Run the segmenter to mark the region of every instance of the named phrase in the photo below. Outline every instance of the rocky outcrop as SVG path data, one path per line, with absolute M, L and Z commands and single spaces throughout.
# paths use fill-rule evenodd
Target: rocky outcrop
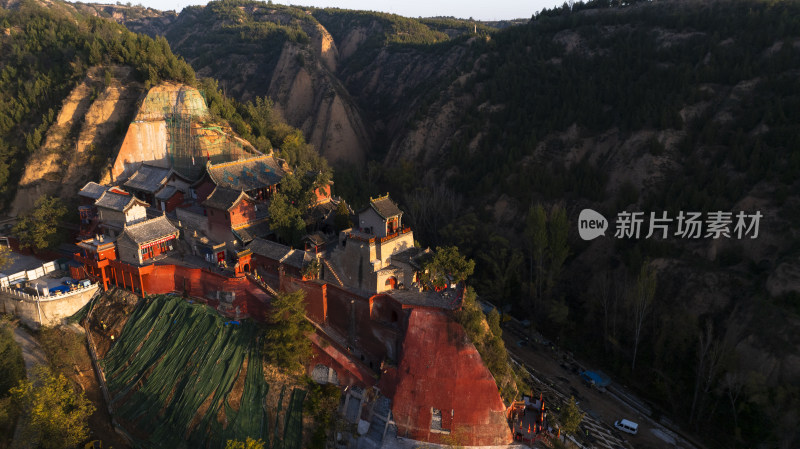
M 276 107 L 283 115 L 289 124 L 302 130 L 309 141 L 331 162 L 347 163 L 360 165 L 364 164 L 369 148 L 369 138 L 359 110 L 345 89 L 331 73 L 329 67 L 336 65 L 336 48 L 330 40 L 330 35 L 325 32 L 320 39 L 328 49 L 320 54 L 320 58 L 295 44 L 288 42 L 284 44 L 282 53 L 273 73 L 267 95 L 275 101 Z
M 253 153 L 253 148 L 249 143 L 238 138 L 231 130 L 209 122 L 210 118 L 209 111 L 201 94 L 196 88 L 176 83 L 162 83 L 149 90 L 137 112 L 134 120 L 130 125 L 115 159 L 109 176 L 101 181 L 106 182 L 122 180 L 129 176 L 144 162 L 152 165 L 173 168 L 189 179 L 197 179 L 201 174 L 208 159 L 217 162 L 232 160 L 247 153 Z
M 12 216 L 29 211 L 33 206 L 36 199 L 43 195 L 54 195 L 65 199 L 74 198 L 80 188 L 87 182 L 96 178 L 102 171 L 107 169 L 119 141 L 120 130 L 124 129 L 133 117 L 137 100 L 141 97 L 142 85 L 133 81 L 132 70 L 126 67 L 113 67 L 109 68 L 95 67 L 89 71 L 88 75 L 70 94 L 63 103 L 56 120 L 47 133 L 42 146 L 31 156 L 20 181 L 19 187 L 10 212 Z

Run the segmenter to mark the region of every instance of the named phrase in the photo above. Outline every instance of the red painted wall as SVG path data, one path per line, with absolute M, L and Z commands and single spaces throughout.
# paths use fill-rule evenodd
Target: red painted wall
M 256 216 L 254 204 L 251 200 L 244 199 L 237 205 L 229 211 L 229 218 L 231 226 L 234 227 L 245 224 L 248 222 L 255 220 Z
M 165 208 L 168 213 L 173 211 L 182 204 L 184 200 L 184 196 L 183 192 L 177 191 L 166 201 L 166 208 Z
M 310 374 L 318 363 L 335 370 L 338 378 L 339 384 L 344 386 L 353 385 L 357 385 L 363 387 L 372 387 L 376 382 L 375 375 L 367 368 L 351 359 L 348 353 L 335 342 L 317 333 L 312 333 L 310 337 L 312 344 L 313 355 L 307 366 L 307 372 Z
M 394 419 L 398 427 L 398 436 L 438 443 L 442 442 L 443 434 L 431 432 L 431 407 L 441 410 L 444 424 L 452 431 L 463 431 L 462 435 L 467 440 L 463 444 L 469 446 L 509 444 L 512 440 L 511 433 L 506 420 L 506 408 L 500 396 L 492 375 L 484 365 L 476 349 L 468 340 L 463 328 L 442 311 L 413 309 L 410 314 L 407 333 L 403 345 L 403 354 L 398 371 L 398 379 L 392 407 Z
M 277 276 L 279 269 L 280 265 L 279 261 L 273 259 L 267 258 L 261 255 L 254 253 L 252 257 L 252 261 L 253 266 L 257 269 L 260 274 L 267 274 Z
M 216 186 L 208 177 L 208 175 L 204 175 L 204 177 L 200 184 L 195 188 L 197 199 L 197 203 L 202 203 L 209 196 Z
M 325 323 L 327 314 L 327 302 L 326 298 L 328 285 L 301 281 L 290 277 L 281 277 L 281 290 L 293 292 L 301 289 L 305 291 L 305 298 L 306 312 L 309 317 L 317 323 Z
M 198 298 L 206 298 L 208 303 L 215 307 L 219 302 L 212 298 L 216 291 L 235 292 L 235 298 L 231 306 L 241 314 L 249 316 L 257 320 L 265 321 L 268 313 L 270 298 L 260 287 L 244 276 L 231 278 L 203 269 L 171 265 L 152 265 L 139 268 L 116 261 L 112 261 L 108 269 L 116 282 L 112 281 L 112 285 L 118 285 L 126 289 L 131 290 L 131 283 L 140 293 L 143 289 L 146 294 L 163 294 L 175 292 L 181 293 L 185 291 L 188 295 Z
M 355 340 L 354 345 L 364 356 L 363 362 L 377 372 L 382 363 L 388 359 L 396 361 L 400 358 L 400 346 L 404 325 L 404 315 L 401 305 L 387 295 L 378 295 L 370 299 L 366 299 L 330 284 L 322 285 L 315 282 L 305 282 L 287 277 L 282 278 L 281 289 L 291 291 L 302 289 L 306 291 L 307 312 L 315 321 L 326 324 L 345 339 L 349 341 L 350 331 L 350 318 L 354 315 Z M 391 312 L 395 312 L 398 320 L 393 323 Z
M 330 184 L 326 186 L 319 188 L 315 190 L 315 199 L 317 203 L 320 203 L 328 200 L 331 196 L 331 188 Z

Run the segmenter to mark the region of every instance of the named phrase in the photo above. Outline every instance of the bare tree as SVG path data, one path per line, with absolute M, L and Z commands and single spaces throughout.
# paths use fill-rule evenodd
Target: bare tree
M 528 247 L 530 258 L 530 307 L 532 312 L 538 307 L 538 303 L 542 299 L 545 282 L 545 257 L 547 253 L 548 240 L 547 229 L 547 216 L 542 204 L 538 204 L 531 208 L 526 219 L 526 227 L 524 232 Z
M 738 412 L 737 403 L 744 389 L 746 382 L 746 376 L 738 368 L 731 371 L 729 371 L 722 377 L 722 386 L 724 389 L 729 400 L 733 414 L 735 427 L 738 427 Z
M 611 288 L 610 272 L 605 272 L 593 278 L 590 284 L 590 297 L 597 307 L 601 309 L 603 317 L 603 335 L 604 347 L 608 350 L 609 330 L 611 310 L 613 299 Z
M 611 314 L 611 336 L 616 342 L 618 335 L 618 331 L 619 305 L 624 303 L 630 288 L 628 275 L 626 270 L 624 268 L 616 271 L 613 280 L 613 288 L 612 303 L 610 308 Z
M 734 319 L 740 311 L 738 307 L 733 310 L 724 324 L 724 334 L 715 335 L 713 325 L 710 321 L 706 323 L 705 331 L 699 335 L 698 342 L 696 376 L 694 395 L 689 419 L 692 423 L 701 415 L 706 397 L 713 388 L 726 365 L 731 365 L 734 349 L 743 331 L 742 324 Z M 726 375 L 721 381 L 726 382 L 736 391 L 728 391 L 729 397 L 735 407 L 735 402 L 744 387 L 745 381 L 741 375 Z
M 431 182 L 427 182 L 424 186 L 405 196 L 406 208 L 405 212 L 413 223 L 416 232 L 429 242 L 438 243 L 438 230 L 451 221 L 461 212 L 463 199 L 461 195 L 444 185 Z
M 633 327 L 634 341 L 632 365 L 631 371 L 635 371 L 636 360 L 643 327 L 645 320 L 649 313 L 656 289 L 656 278 L 655 271 L 645 263 L 641 267 L 635 288 L 631 296 L 631 309 L 633 316 Z

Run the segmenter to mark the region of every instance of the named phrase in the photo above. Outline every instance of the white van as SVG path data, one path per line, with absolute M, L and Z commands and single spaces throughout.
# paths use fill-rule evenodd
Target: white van
M 638 424 L 634 422 L 625 419 L 621 419 L 614 423 L 614 427 L 624 432 L 635 435 L 638 431 Z

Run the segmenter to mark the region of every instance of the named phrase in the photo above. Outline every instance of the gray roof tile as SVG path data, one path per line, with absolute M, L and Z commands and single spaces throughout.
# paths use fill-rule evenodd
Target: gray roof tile
M 177 228 L 173 225 L 165 215 L 131 225 L 125 226 L 121 237 L 126 235 L 131 238 L 134 242 L 140 245 L 155 240 L 169 236 L 178 232 Z
M 146 207 L 149 206 L 147 203 L 136 198 L 132 194 L 115 189 L 106 190 L 95 203 L 96 206 L 121 212 L 123 212 L 136 203 L 138 203 Z
M 235 235 L 237 235 L 242 242 L 247 243 L 253 240 L 257 237 L 263 236 L 267 235 L 270 231 L 269 223 L 265 221 L 264 222 L 258 223 L 242 228 L 232 230 Z
M 177 190 L 178 189 L 174 186 L 170 186 L 168 185 L 158 192 L 155 196 L 156 199 L 163 200 L 167 200 L 172 197 L 172 196 Z
M 312 261 L 313 257 L 308 252 L 301 250 L 292 250 L 289 254 L 285 256 L 281 263 L 297 268 L 302 269 Z
M 147 165 L 143 164 L 123 185 L 128 188 L 150 193 L 154 193 L 156 191 L 166 182 L 172 171 L 171 169 Z
M 79 191 L 79 195 L 97 200 L 102 196 L 102 195 L 109 187 L 98 184 L 94 182 L 89 182 Z
M 213 182 L 218 186 L 236 190 L 248 191 L 278 184 L 285 174 L 275 157 L 271 155 L 264 155 L 237 161 L 218 164 L 207 164 L 207 171 Z
M 260 238 L 256 238 L 246 247 L 249 249 L 255 254 L 265 257 L 272 260 L 280 261 L 291 251 L 290 247 L 271 241 Z
M 247 199 L 251 199 L 247 194 L 240 190 L 234 190 L 217 186 L 202 204 L 203 206 L 221 210 L 228 210 L 234 206 L 238 202 L 240 197 Z
M 403 213 L 396 204 L 391 200 L 388 195 L 375 199 L 370 199 L 370 205 L 382 218 L 387 219 L 394 216 L 400 215 Z

